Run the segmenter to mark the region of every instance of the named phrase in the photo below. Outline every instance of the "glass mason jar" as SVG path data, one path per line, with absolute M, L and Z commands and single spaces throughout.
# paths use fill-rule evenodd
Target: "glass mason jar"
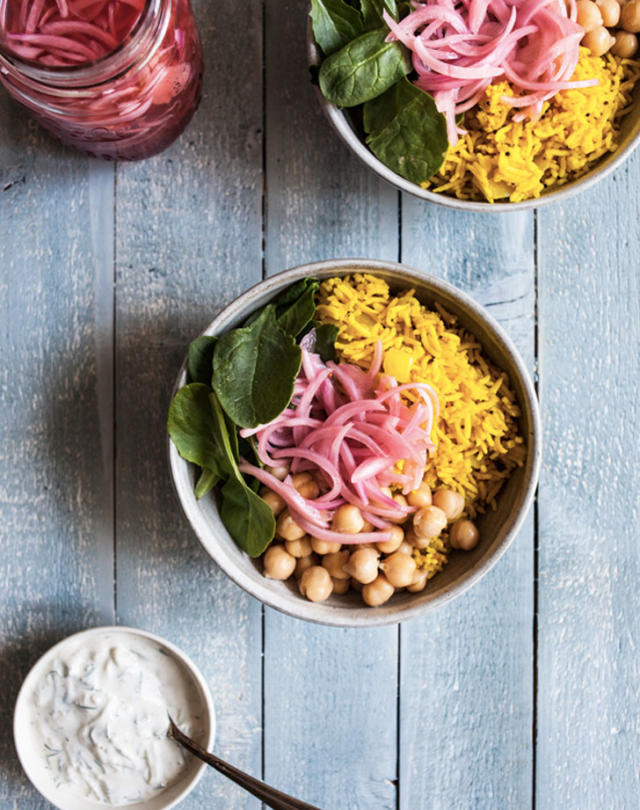
M 202 51 L 196 26 L 189 0 L 146 0 L 139 17 L 123 41 L 110 51 L 93 60 L 70 65 L 47 65 L 24 56 L 38 51 L 31 46 L 18 48 L 7 32 L 6 4 L 13 0 L 0 0 L 0 16 L 4 22 L 0 27 L 0 80 L 12 97 L 26 107 L 40 124 L 65 143 L 97 157 L 131 160 L 146 158 L 163 150 L 181 133 L 193 115 L 200 98 L 202 71 Z

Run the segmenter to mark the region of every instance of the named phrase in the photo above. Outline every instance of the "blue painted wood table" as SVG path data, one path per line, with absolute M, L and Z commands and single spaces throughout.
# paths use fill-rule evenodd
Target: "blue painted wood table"
M 14 754 L 10 723 L 17 690 L 30 665 L 53 642 L 84 627 L 116 622 L 147 628 L 179 644 L 201 665 L 215 695 L 219 724 L 216 753 L 277 786 L 329 810 L 400 808 L 404 810 L 523 810 L 633 810 L 640 806 L 640 604 L 638 534 L 640 511 L 640 273 L 640 153 L 609 179 L 568 203 L 529 213 L 466 216 L 399 194 L 361 166 L 337 139 L 317 107 L 305 63 L 306 2 L 200 0 L 196 3 L 207 63 L 204 99 L 190 128 L 168 152 L 139 164 L 115 165 L 86 158 L 58 146 L 2 94 L 0 100 L 0 797 L 1 810 L 37 810 L 46 806 L 24 777 Z M 188 342 L 229 300 L 266 275 L 312 259 L 355 256 L 399 260 L 449 279 L 490 309 L 517 343 L 538 383 L 544 424 L 544 462 L 536 506 L 509 552 L 486 578 L 452 604 L 402 626 L 360 631 L 314 627 L 261 607 L 219 572 L 194 537 L 173 496 L 165 455 L 165 419 L 170 391 Z M 258 804 L 211 770 L 183 808 L 255 808 Z

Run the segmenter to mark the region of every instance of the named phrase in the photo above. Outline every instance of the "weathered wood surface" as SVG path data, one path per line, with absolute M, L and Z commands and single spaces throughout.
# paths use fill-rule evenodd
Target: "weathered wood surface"
M 533 709 L 533 572 L 534 550 L 533 517 L 531 515 L 503 559 L 479 584 L 448 607 L 401 627 L 400 760 L 400 809 L 405 810 L 422 807 L 437 810 L 453 808 L 525 808 L 531 800 L 533 750 L 531 736 Z M 495 215 L 452 214 L 404 196 L 402 211 L 402 259 L 409 265 L 419 267 L 443 277 L 469 292 L 497 318 L 514 340 L 531 370 L 534 366 L 535 323 L 534 319 L 535 281 L 533 215 L 526 213 Z
M 186 134 L 166 153 L 145 163 L 117 166 L 91 161 L 59 147 L 0 95 L 0 228 L 0 511 L 0 809 L 38 810 L 46 806 L 21 773 L 11 743 L 11 712 L 21 679 L 38 655 L 54 641 L 82 627 L 119 621 L 156 631 L 183 647 L 201 666 L 214 692 L 218 713 L 218 754 L 327 810 L 367 809 L 599 810 L 637 807 L 640 793 L 637 522 L 640 500 L 637 380 L 640 375 L 638 160 L 571 204 L 522 215 L 466 216 L 416 201 L 379 182 L 340 143 L 318 110 L 305 63 L 306 2 L 219 2 L 214 9 L 200 0 L 197 7 L 207 62 L 203 103 Z M 468 594 L 421 620 L 365 633 L 315 627 L 264 609 L 219 573 L 192 535 L 173 495 L 167 471 L 164 422 L 170 391 L 188 341 L 233 297 L 263 276 L 305 261 L 342 256 L 399 259 L 459 284 L 490 309 L 517 343 L 532 371 L 539 369 L 546 442 L 535 538 L 533 513 L 500 564 Z M 184 808 L 253 808 L 259 805 L 211 771 Z
M 566 205 L 540 214 L 540 279 L 539 294 L 541 374 L 540 390 L 544 428 L 545 458 L 539 493 L 538 706 L 537 804 L 543 810 L 561 807 L 636 809 L 640 801 L 640 572 L 638 548 L 640 505 L 640 281 L 638 184 L 640 180 L 640 155 L 636 154 L 611 180 Z

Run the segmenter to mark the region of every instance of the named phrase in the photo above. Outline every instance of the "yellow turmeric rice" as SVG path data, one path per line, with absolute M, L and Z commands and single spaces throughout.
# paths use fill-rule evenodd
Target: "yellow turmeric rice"
M 430 383 L 438 394 L 440 415 L 434 423 L 432 439 L 436 447 L 426 471 L 425 480 L 432 488 L 444 487 L 462 493 L 465 498 L 465 513 L 471 517 L 489 507 L 496 508 L 495 497 L 514 468 L 524 463 L 526 448 L 518 430 L 519 409 L 506 375 L 491 365 L 483 355 L 481 346 L 474 337 L 456 325 L 456 318 L 437 305 L 434 312 L 418 302 L 411 288 L 393 295 L 384 279 L 368 274 L 355 274 L 351 276 L 330 278 L 321 284 L 318 297 L 317 316 L 321 321 L 333 323 L 340 329 L 335 348 L 341 360 L 368 368 L 372 360 L 374 345 L 381 340 L 384 351 L 384 370 L 402 382 L 419 381 Z M 444 532 L 426 550 L 414 551 L 416 562 L 433 576 L 445 565 L 449 548 Z
M 513 121 L 513 109 L 501 100 L 504 95 L 515 95 L 511 85 L 505 81 L 490 84 L 478 105 L 464 115 L 463 126 L 467 131 L 454 147 L 450 147 L 441 170 L 422 187 L 451 194 L 461 199 L 494 201 L 507 199 L 513 202 L 539 197 L 545 189 L 564 184 L 585 175 L 601 157 L 617 149 L 620 120 L 629 111 L 632 90 L 640 74 L 640 61 L 633 59 L 621 59 L 609 54 L 603 57 L 593 55 L 582 46 L 573 80 L 598 78 L 598 86 L 560 91 L 546 103 L 538 120 Z

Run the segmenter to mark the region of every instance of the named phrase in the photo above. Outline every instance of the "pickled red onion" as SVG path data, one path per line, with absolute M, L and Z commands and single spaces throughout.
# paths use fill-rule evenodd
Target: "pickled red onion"
M 488 85 L 500 77 L 506 78 L 521 95 L 501 97 L 505 104 L 521 109 L 515 116 L 519 121 L 527 116 L 535 119 L 540 115 L 543 102 L 560 90 L 597 85 L 598 79 L 571 81 L 579 56 L 579 42 L 585 32 L 576 21 L 576 4 L 571 0 L 568 12 L 564 0 L 428 0 L 414 3 L 414 10 L 398 23 L 384 10 L 384 18 L 391 31 L 387 39 L 401 41 L 413 54 L 413 66 L 417 73 L 416 86 L 432 94 L 438 110 L 445 115 L 449 142 L 453 146 L 464 131 L 456 124 L 456 116 L 476 105 Z
M 54 67 L 63 67 L 83 61 L 91 62 L 114 50 L 128 35 L 140 17 L 146 0 L 31 0 L 6 0 L 6 7 L 0 25 L 0 38 L 5 38 L 17 55 Z
M 418 487 L 422 481 L 429 452 L 435 449 L 430 437 L 434 417 L 438 412 L 438 398 L 432 387 L 424 383 L 397 384 L 394 378 L 380 373 L 383 356 L 382 345 L 377 343 L 368 372 L 349 364 L 323 363 L 319 356 L 302 347 L 302 364 L 290 406 L 269 424 L 239 431 L 242 437 L 257 436 L 258 457 L 262 463 L 271 466 L 289 461 L 291 472 L 310 471 L 325 490 L 313 499 L 304 498 L 294 487 L 289 478 L 282 482 L 268 471 L 241 460 L 239 466 L 241 471 L 256 478 L 283 498 L 294 520 L 310 535 L 329 542 L 356 543 L 389 540 L 390 522 L 404 521 L 414 510 L 393 500 L 383 488 L 392 483 L 401 483 L 404 494 Z M 353 504 L 361 510 L 363 517 L 380 530 L 353 535 L 332 531 L 328 525 L 333 512 L 343 504 Z M 416 401 L 408 405 L 406 395 L 410 393 Z M 397 472 L 396 465 L 402 461 L 402 472 Z

